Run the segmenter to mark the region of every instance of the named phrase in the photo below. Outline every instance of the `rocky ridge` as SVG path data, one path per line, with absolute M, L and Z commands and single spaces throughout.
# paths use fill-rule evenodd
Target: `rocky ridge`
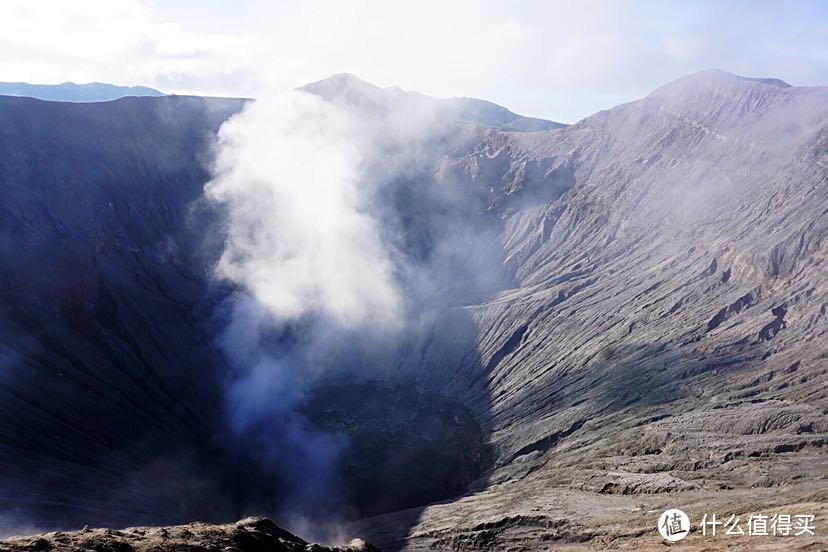
M 748 513 L 773 507 L 815 511 L 819 519 L 828 498 L 828 381 L 825 268 L 828 174 L 828 88 L 801 88 L 711 71 L 674 81 L 641 100 L 602 112 L 564 129 L 530 134 L 484 131 L 472 151 L 446 157 L 440 174 L 447 186 L 463 184 L 489 197 L 489 210 L 502 220 L 503 259 L 514 276 L 515 287 L 484 303 L 465 305 L 446 315 L 437 335 L 403 371 L 464 400 L 489 432 L 496 466 L 471 494 L 453 503 L 430 506 L 414 515 L 403 549 L 535 550 L 574 545 L 588 548 L 661 546 L 654 522 L 666 506 L 683 507 L 696 521 L 706 512 Z M 808 549 L 828 538 L 825 531 L 806 541 L 750 541 L 752 549 Z M 458 347 L 449 330 L 458 318 L 478 330 L 468 349 Z M 694 539 L 700 549 L 713 543 Z
M 376 548 L 359 539 L 353 539 L 348 545 L 332 547 L 309 543 L 282 529 L 266 518 L 248 518 L 235 523 L 220 525 L 212 525 L 201 523 L 167 527 L 131 527 L 118 530 L 85 528 L 79 531 L 64 531 L 47 533 L 30 537 L 13 537 L 0 542 L 0 550 L 19 552 L 71 551 L 92 550 L 100 552 L 157 552 L 186 550 L 192 552 L 207 552 L 214 551 L 239 552 L 379 552 Z

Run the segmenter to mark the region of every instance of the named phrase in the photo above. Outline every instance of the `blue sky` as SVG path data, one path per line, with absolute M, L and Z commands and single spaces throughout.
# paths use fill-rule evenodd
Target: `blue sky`
M 640 97 L 664 83 L 688 73 L 714 67 L 749 76 L 775 76 L 796 85 L 828 85 L 828 2 L 596 1 L 394 1 L 354 0 L 347 2 L 284 1 L 152 0 L 4 0 L 0 5 L 0 80 L 37 82 L 92 81 L 151 85 L 168 92 L 240 96 L 257 96 L 294 87 L 339 72 L 349 72 L 382 86 L 396 85 L 436 96 L 475 96 L 498 102 L 520 113 L 571 122 L 598 111 Z

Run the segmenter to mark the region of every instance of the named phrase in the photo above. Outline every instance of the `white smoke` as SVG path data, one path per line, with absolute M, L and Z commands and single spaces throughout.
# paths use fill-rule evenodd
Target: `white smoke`
M 478 203 L 450 182 L 444 184 L 436 177 L 437 161 L 471 139 L 457 114 L 416 97 L 377 89 L 351 78 L 338 78 L 322 87 L 321 96 L 299 91 L 250 102 L 242 112 L 225 123 L 219 132 L 213 180 L 204 188 L 207 199 L 221 207 L 225 244 L 214 274 L 234 284 L 235 292 L 219 309 L 223 330 L 218 342 L 232 368 L 224 398 L 229 427 L 279 485 L 280 511 L 270 512 L 289 527 L 297 520 L 335 520 L 337 513 L 351 516 L 339 462 L 349 442 L 348 433 L 329 432 L 311 422 L 309 409 L 318 382 L 395 377 L 423 331 L 430 333 L 434 319 L 445 305 L 490 292 L 494 282 L 501 285 L 498 243 L 488 223 L 478 216 Z
M 392 335 L 400 326 L 402 308 L 392 247 L 383 240 L 380 222 L 371 215 L 378 179 L 368 168 L 377 158 L 375 128 L 345 109 L 312 94 L 298 91 L 250 102 L 242 112 L 225 123 L 219 131 L 213 180 L 205 186 L 205 196 L 222 208 L 225 240 L 223 253 L 215 269 L 216 277 L 234 283 L 237 289 L 226 305 L 226 324 L 219 341 L 233 370 L 224 397 L 230 428 L 248 444 L 264 468 L 281 482 L 283 511 L 271 512 L 290 525 L 296 517 L 330 518 L 338 503 L 336 462 L 348 439 L 316 429 L 301 411 L 309 384 L 327 372 L 331 358 L 339 358 L 342 344 L 376 335 Z
M 349 113 L 312 94 L 297 91 L 251 102 L 242 112 L 221 126 L 215 176 L 205 189 L 206 195 L 226 207 L 228 227 L 225 249 L 215 273 L 243 287 L 279 321 L 292 320 L 311 313 L 325 315 L 346 327 L 394 322 L 401 306 L 388 249 L 382 242 L 377 223 L 367 212 L 372 193 L 362 173 L 364 155 L 360 146 L 366 144 L 357 121 Z

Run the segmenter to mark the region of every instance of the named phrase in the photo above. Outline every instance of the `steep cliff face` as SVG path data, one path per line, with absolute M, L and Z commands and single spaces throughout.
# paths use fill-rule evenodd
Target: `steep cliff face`
M 536 132 L 538 123 L 479 104 L 440 105 L 439 134 L 416 154 L 423 165 L 386 188 L 403 253 L 422 269 L 455 276 L 419 293 L 430 303 L 407 340 L 378 372 L 384 381 L 312 390 L 306 413 L 319 427 L 347 433 L 353 444 L 341 468 L 348 509 L 365 515 L 414 508 L 365 520 L 351 532 L 390 549 L 537 550 L 544 542 L 597 548 L 633 542 L 637 550 L 660 545 L 653 527 L 659 510 L 676 505 L 698 519 L 704 513 L 756 513 L 776 509 L 824 515 L 828 498 L 825 282 L 828 164 L 828 89 L 795 87 L 713 71 L 679 79 L 641 100 L 599 113 L 571 126 Z M 0 179 L 0 319 L 2 506 L 7 516 L 21 514 L 58 523 L 126 524 L 227 518 L 276 507 L 280 488 L 252 457 L 255 452 L 228 433 L 221 413 L 226 361 L 214 345 L 216 308 L 230 290 L 210 279 L 209 270 L 221 246 L 216 214 L 200 204 L 215 130 L 242 102 L 183 98 L 147 98 L 74 106 L 0 97 Z M 367 116 L 379 108 L 381 120 L 400 95 L 340 77 L 311 89 Z M 424 503 L 464 492 L 463 498 L 422 508 Z M 430 450 L 452 470 L 426 465 Z
M 218 125 L 242 102 L 193 98 L 132 98 L 104 104 L 63 104 L 0 97 L 3 124 L 0 130 L 0 336 L 2 436 L 0 451 L 3 518 L 29 517 L 47 524 L 101 519 L 102 524 L 154 519 L 154 506 L 169 501 L 174 519 L 188 518 L 196 505 L 216 493 L 215 509 L 206 516 L 227 515 L 228 486 L 216 483 L 210 460 L 217 454 L 219 388 L 224 362 L 211 345 L 204 323 L 213 313 L 208 271 L 211 247 L 200 230 L 211 215 L 194 204 L 208 175 L 203 161 Z M 166 486 L 151 484 L 158 476 L 173 482 Z
M 453 504 L 428 507 L 410 533 L 408 549 L 449 545 L 470 551 L 509 546 L 533 551 L 543 542 L 638 540 L 637 547 L 659 546 L 652 512 L 669 504 L 682 505 L 696 517 L 717 511 L 742 513 L 785 505 L 822 511 L 828 491 L 825 446 L 828 441 L 826 374 L 825 266 L 828 178 L 828 90 L 752 80 L 713 70 L 681 79 L 636 102 L 602 112 L 562 130 L 527 134 L 486 132 L 471 153 L 446 158 L 448 182 L 473 182 L 495 191 L 489 208 L 503 221 L 500 244 L 516 285 L 483 304 L 466 305 L 446 314 L 432 339 L 404 369 L 423 382 L 463 398 L 489 431 L 497 465 L 478 491 Z M 459 318 L 473 328 L 476 338 L 459 350 L 449 331 Z
M 646 367 L 635 361 L 635 376 L 649 382 L 653 392 L 697 363 L 712 365 L 719 359 L 759 358 L 765 364 L 781 361 L 785 349 L 802 346 L 818 323 L 822 302 L 819 283 L 826 221 L 824 212 L 826 91 L 760 83 L 713 71 L 689 77 L 658 90 L 645 99 L 598 114 L 568 128 L 546 133 L 487 133 L 471 154 L 447 159 L 455 181 L 463 178 L 495 188 L 490 208 L 504 221 L 500 238 L 506 265 L 514 276 L 515 286 L 488 303 L 464 309 L 481 332 L 475 345 L 482 354 L 477 382 L 498 397 L 492 409 L 496 430 L 500 411 L 510 418 L 524 405 L 539 419 L 547 414 L 537 407 L 552 402 L 533 398 L 534 394 L 566 393 L 561 378 L 575 371 L 591 374 L 577 393 L 619 393 L 634 403 L 646 393 L 619 384 L 631 375 L 618 373 L 627 356 L 644 353 L 669 369 L 652 381 Z M 421 370 L 427 379 L 453 370 L 456 363 L 439 357 L 436 348 L 434 368 Z M 605 409 L 625 398 L 606 395 Z M 803 319 L 802 335 L 793 320 Z

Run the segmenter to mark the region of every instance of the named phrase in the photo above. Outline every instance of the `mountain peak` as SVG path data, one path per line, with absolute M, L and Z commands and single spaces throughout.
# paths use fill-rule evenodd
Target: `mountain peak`
M 771 87 L 781 89 L 793 87 L 781 79 L 769 77 L 751 77 L 738 75 L 719 69 L 708 69 L 681 77 L 657 89 L 655 93 L 663 90 L 684 89 L 715 89 L 719 90 L 727 88 L 742 89 L 756 87 Z
M 566 125 L 552 121 L 522 116 L 514 113 L 506 108 L 488 101 L 471 98 L 458 98 L 440 99 L 428 96 L 415 91 L 408 91 L 396 86 L 382 88 L 348 73 L 338 73 L 321 80 L 303 86 L 299 89 L 322 97 L 331 102 L 344 104 L 361 110 L 370 115 L 380 115 L 394 112 L 431 113 L 443 120 L 474 124 L 506 130 L 523 131 L 539 131 L 555 129 Z
M 381 89 L 375 85 L 357 77 L 349 73 L 337 73 L 326 78 L 300 87 L 299 89 L 320 95 L 327 98 L 332 95 L 346 94 L 351 92 L 375 94 L 380 93 Z
M 679 112 L 697 119 L 711 121 L 713 117 L 729 116 L 744 118 L 746 113 L 765 111 L 768 106 L 777 104 L 794 91 L 801 90 L 777 78 L 755 77 L 740 76 L 720 69 L 709 69 L 682 77 L 658 88 L 645 98 L 645 102 L 655 101 L 672 111 Z

